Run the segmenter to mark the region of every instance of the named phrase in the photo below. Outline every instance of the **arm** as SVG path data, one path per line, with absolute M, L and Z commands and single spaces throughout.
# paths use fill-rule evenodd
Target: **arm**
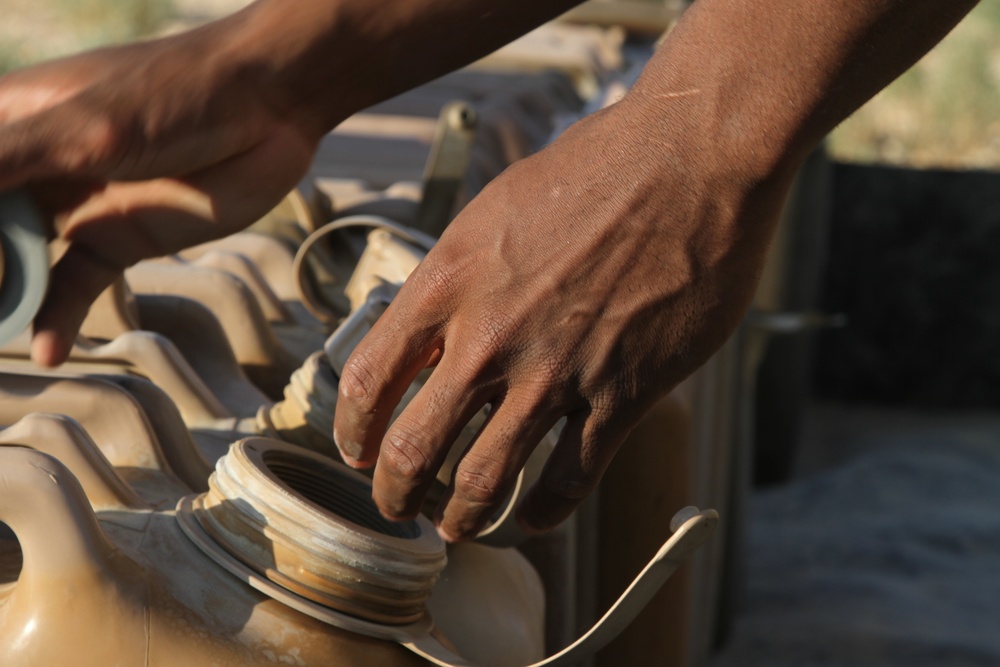
M 518 512 L 527 529 L 545 530 L 563 520 L 595 486 L 626 434 L 651 404 L 704 362 L 734 330 L 751 299 L 787 187 L 800 161 L 830 129 L 927 51 L 976 3 L 970 0 L 858 0 L 854 2 L 698 0 L 659 50 L 632 91 L 621 102 L 574 125 L 553 145 L 507 170 L 458 216 L 345 366 L 334 430 L 342 452 L 359 467 L 376 463 L 374 497 L 387 517 L 415 515 L 428 484 L 461 426 L 482 404 L 492 404 L 491 417 L 458 466 L 437 517 L 441 533 L 450 541 L 472 537 L 504 497 L 533 446 L 564 415 L 568 421 L 543 475 Z M 433 362 L 438 366 L 426 385 L 390 427 L 387 418 L 416 372 Z
M 34 324 L 33 358 L 46 366 L 64 361 L 91 302 L 127 267 L 144 258 L 162 255 L 237 231 L 270 210 L 304 175 L 321 135 L 358 110 L 474 60 L 575 4 L 568 0 L 405 0 L 260 0 L 239 13 L 182 35 L 96 51 L 14 72 L 0 79 L 0 190 L 27 186 L 52 220 L 56 234 L 69 243 L 65 256 L 53 267 L 50 290 Z
M 569 420 L 543 478 L 520 511 L 523 524 L 539 530 L 559 523 L 595 485 L 626 433 L 650 405 L 706 359 L 729 336 L 749 302 L 785 190 L 799 160 L 827 131 L 940 39 L 974 3 L 970 0 L 858 0 L 854 2 L 697 0 L 624 101 L 577 124 L 552 146 L 508 170 L 459 216 L 347 364 L 334 431 L 347 460 L 376 467 L 374 496 L 386 516 L 411 516 L 456 432 L 481 405 L 491 402 L 494 414 L 456 470 L 449 499 L 439 510 L 440 531 L 451 540 L 469 537 L 491 513 L 542 434 L 564 415 Z M 523 0 L 261 1 L 233 17 L 179 37 L 102 51 L 16 73 L 0 80 L 0 188 L 28 185 L 41 193 L 70 249 L 54 270 L 51 290 L 35 324 L 34 357 L 50 365 L 63 360 L 88 304 L 126 265 L 232 232 L 264 213 L 301 177 L 322 132 L 357 109 L 469 61 L 573 4 Z M 439 363 L 429 382 L 387 433 L 387 417 L 416 373 L 429 363 Z

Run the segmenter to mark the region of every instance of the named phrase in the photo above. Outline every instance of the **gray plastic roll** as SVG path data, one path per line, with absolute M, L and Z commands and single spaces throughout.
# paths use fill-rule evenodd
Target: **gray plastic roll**
M 25 193 L 18 191 L 0 193 L 0 245 L 2 249 L 2 272 L 0 276 L 0 345 L 5 345 L 22 333 L 31 323 L 38 311 L 46 292 L 49 272 L 49 262 L 45 224 L 39 212 Z

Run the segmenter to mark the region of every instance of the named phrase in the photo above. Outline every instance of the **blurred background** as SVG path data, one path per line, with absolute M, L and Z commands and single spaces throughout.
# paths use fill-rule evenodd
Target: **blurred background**
M 830 138 L 829 151 L 836 160 L 929 168 L 992 168 L 1000 165 L 1000 15 L 1000 1 L 984 0 L 940 46 L 836 130 Z M 0 0 L 0 71 L 108 43 L 120 42 L 182 28 L 232 11 L 249 3 L 244 0 Z
M 816 157 L 792 216 L 801 221 L 784 242 L 789 259 L 779 281 L 780 304 L 757 304 L 759 313 L 791 308 L 817 315 L 819 324 L 792 335 L 770 336 L 761 344 L 746 509 L 745 551 L 734 576 L 745 582 L 732 602 L 736 619 L 719 637 L 718 665 L 1000 665 L 1000 492 L 1000 0 L 984 0 L 942 44 L 835 130 Z M 234 0 L 0 0 L 0 71 L 100 45 L 183 29 L 247 4 Z

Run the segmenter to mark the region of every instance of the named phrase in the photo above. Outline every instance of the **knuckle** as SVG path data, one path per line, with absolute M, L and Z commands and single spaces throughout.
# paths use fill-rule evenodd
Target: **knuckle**
M 506 487 L 499 479 L 488 474 L 472 470 L 458 470 L 455 474 L 455 496 L 465 503 L 480 506 L 490 506 L 498 504 L 504 500 Z
M 517 331 L 517 322 L 508 314 L 489 311 L 480 314 L 471 328 L 459 335 L 458 346 L 461 352 L 461 372 L 467 381 L 474 382 L 497 377 L 501 372 L 502 368 L 516 352 L 515 336 Z
M 458 334 L 454 339 L 455 361 L 454 370 L 457 380 L 468 386 L 477 386 L 495 381 L 502 373 L 503 364 L 508 355 L 504 347 L 505 334 L 495 329 L 486 329 L 478 324 L 473 330 Z
M 591 494 L 596 488 L 599 478 L 595 476 L 584 476 L 568 477 L 553 475 L 544 479 L 545 489 L 554 496 L 570 501 L 581 501 Z
M 424 481 L 434 473 L 433 460 L 428 454 L 429 446 L 413 433 L 395 425 L 386 435 L 383 440 L 380 456 L 380 462 L 390 467 L 394 475 L 414 483 L 419 483 Z
M 611 421 L 617 413 L 622 403 L 621 397 L 616 394 L 613 390 L 605 390 L 592 397 L 590 402 L 591 408 L 591 418 L 600 423 L 604 424 Z
M 339 382 L 339 391 L 341 399 L 349 403 L 354 407 L 364 412 L 374 412 L 385 386 L 385 381 L 381 374 L 376 370 L 377 366 L 373 364 L 364 355 L 354 354 L 348 360 L 344 366 Z
M 497 462 L 481 457 L 477 457 L 471 461 L 463 462 L 454 473 L 454 480 L 455 496 L 464 503 L 476 506 L 492 506 L 500 503 L 506 498 L 508 485 L 505 472 Z
M 80 172 L 87 173 L 107 164 L 118 162 L 127 151 L 129 141 L 130 131 L 119 126 L 109 117 L 103 114 L 87 113 L 84 109 L 88 121 L 78 126 L 74 141 L 65 142 L 60 145 L 55 155 L 55 161 L 66 170 L 73 173 Z
M 536 385 L 541 389 L 546 391 L 564 386 L 571 377 L 572 364 L 561 350 L 550 349 L 542 352 L 539 356 L 535 372 Z
M 610 382 L 593 392 L 590 402 L 592 409 L 592 414 L 600 423 L 604 424 L 615 421 L 623 411 L 627 411 L 642 401 L 643 393 L 638 383 L 622 376 Z
M 518 391 L 512 393 L 508 400 L 517 401 L 519 409 L 526 415 L 539 416 L 572 411 L 585 406 L 587 400 L 582 396 L 571 365 L 564 357 L 553 355 L 539 355 L 524 372 L 518 374 Z
M 447 299 L 457 292 L 459 282 L 460 270 L 456 262 L 446 255 L 442 257 L 439 253 L 432 261 L 425 261 L 420 267 L 419 273 L 414 276 L 413 286 L 422 301 L 432 303 L 440 303 L 443 299 Z
M 629 421 L 628 416 L 638 411 L 638 398 L 632 394 L 615 391 L 597 402 L 588 420 L 589 438 L 585 432 L 585 440 L 590 440 L 589 444 L 595 448 L 612 437 L 622 428 L 623 424 Z
M 495 309 L 489 309 L 478 320 L 475 331 L 474 348 L 480 355 L 491 356 L 504 349 L 510 342 L 517 328 L 515 318 L 508 313 Z

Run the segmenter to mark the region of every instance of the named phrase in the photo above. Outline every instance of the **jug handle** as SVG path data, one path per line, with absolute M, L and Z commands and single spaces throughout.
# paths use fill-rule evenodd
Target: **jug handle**
M 47 288 L 49 272 L 49 264 L 47 230 L 41 215 L 25 192 L 17 191 L 0 192 L 0 257 L 0 346 L 10 343 L 27 329 L 40 307 Z
M 717 526 L 719 517 L 715 510 L 698 510 L 690 506 L 678 512 L 670 522 L 675 531 L 653 558 L 597 623 L 588 632 L 564 649 L 527 667 L 559 667 L 576 664 L 605 646 L 629 625 L 683 562 L 707 540 Z M 439 667 L 472 667 L 471 663 L 455 654 L 432 632 L 403 643 L 405 647 Z
M 311 232 L 297 251 L 293 263 L 293 279 L 301 302 L 311 314 L 325 324 L 334 325 L 342 318 L 324 305 L 314 291 L 307 277 L 308 264 L 306 260 L 316 243 L 333 232 L 345 229 L 359 227 L 385 230 L 426 252 L 435 245 L 436 239 L 422 231 L 406 226 L 385 217 L 373 215 L 354 215 L 337 219 Z
M 84 489 L 91 506 L 97 509 L 144 508 L 149 507 L 119 475 L 87 433 L 78 422 L 65 415 L 39 412 L 34 412 L 26 415 L 16 422 L 0 431 L 0 446 L 18 446 L 27 447 L 54 457 L 65 465 Z
M 0 446 L 0 520 L 11 528 L 19 541 L 23 557 L 23 564 L 17 587 L 27 583 L 30 590 L 33 579 L 51 581 L 105 570 L 114 549 L 102 531 L 81 485 L 69 470 L 54 457 L 26 447 Z

